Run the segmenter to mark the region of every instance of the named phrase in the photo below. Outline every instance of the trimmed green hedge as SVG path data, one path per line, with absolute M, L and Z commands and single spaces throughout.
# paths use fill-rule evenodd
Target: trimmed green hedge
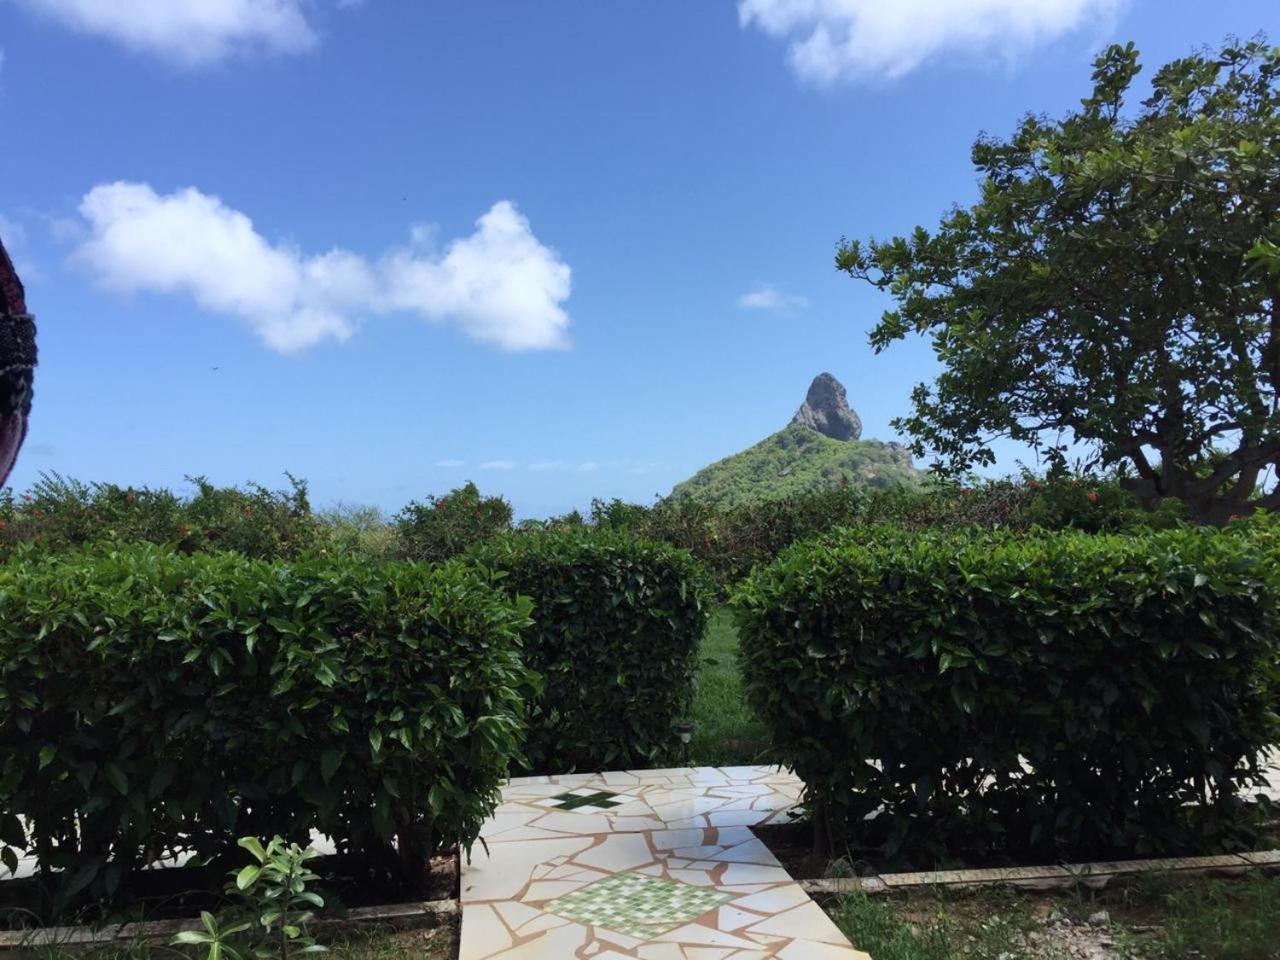
M 1212 531 L 1175 530 L 1138 536 L 981 533 L 913 536 L 880 528 L 794 546 L 743 584 L 734 597 L 748 697 L 769 725 L 782 756 L 806 782 L 819 827 L 829 826 L 838 839 L 883 844 L 891 857 L 905 847 L 940 855 L 962 836 L 974 838 L 985 854 L 998 847 L 1038 857 L 1168 849 L 1226 841 L 1241 821 L 1237 793 L 1257 784 L 1258 753 L 1275 741 L 1277 586 L 1253 540 Z M 879 809 L 888 816 L 868 824 L 863 819 Z
M 531 680 L 520 659 L 520 632 L 528 625 L 527 604 L 515 604 L 493 588 L 482 572 L 464 564 L 378 566 L 340 560 L 273 564 L 230 553 L 188 556 L 147 545 L 111 551 L 21 556 L 0 569 L 0 846 L 6 863 L 24 846 L 38 854 L 42 868 L 61 869 L 59 901 L 112 895 L 128 870 L 178 845 L 204 857 L 222 855 L 242 835 L 301 838 L 313 827 L 380 874 L 415 884 L 428 855 L 458 841 L 468 849 L 499 799 L 499 785 L 522 737 L 522 691 Z M 17 818 L 29 823 L 29 841 Z
M 542 676 L 542 691 L 530 705 L 526 753 L 528 769 L 538 772 L 615 769 L 650 765 L 674 755 L 676 723 L 687 715 L 693 691 L 697 651 L 709 614 L 707 577 L 687 553 L 665 544 L 589 530 L 563 530 L 515 533 L 475 550 L 475 561 L 506 576 L 499 582 L 510 593 L 532 599 L 534 625 L 525 635 L 525 662 Z

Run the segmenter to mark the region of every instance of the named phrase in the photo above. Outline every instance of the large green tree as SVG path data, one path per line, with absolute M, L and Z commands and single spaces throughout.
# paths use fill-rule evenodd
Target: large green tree
M 914 332 L 929 336 L 944 369 L 933 384 L 914 388 L 912 413 L 895 422 L 912 436 L 917 454 L 936 452 L 940 470 L 955 474 L 994 460 L 990 442 L 1001 436 L 1029 443 L 1055 465 L 1084 450 L 1085 467 L 1120 470 L 1129 488 L 1145 499 L 1178 498 L 1198 520 L 1220 523 L 1233 514 L 1280 506 L 1280 490 L 1269 482 L 1280 456 L 1280 50 L 1258 40 L 1178 59 L 1155 73 L 1149 98 L 1131 103 L 1140 60 L 1133 45 L 1111 47 L 1096 60 L 1093 94 L 1063 120 L 1027 115 L 1009 140 L 981 136 L 971 154 L 982 179 L 978 203 L 951 211 L 936 228 L 881 242 L 841 242 L 837 268 L 891 293 L 897 302 L 870 334 L 876 352 Z

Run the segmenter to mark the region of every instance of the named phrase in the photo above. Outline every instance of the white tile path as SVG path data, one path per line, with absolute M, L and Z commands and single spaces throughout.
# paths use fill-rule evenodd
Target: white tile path
M 797 777 L 777 767 L 682 768 L 513 779 L 503 788 L 503 802 L 483 829 L 471 862 L 463 865 L 461 895 L 463 914 L 460 960 L 766 960 L 871 960 L 852 946 L 749 829 L 756 825 L 786 821 L 803 788 Z M 1272 753 L 1268 773 L 1270 797 L 1280 801 L 1280 754 Z
M 460 960 L 766 960 L 870 960 L 854 948 L 749 829 L 754 825 L 785 820 L 803 788 L 797 777 L 777 767 L 686 768 L 516 779 L 503 788 L 503 802 L 481 833 L 489 852 L 478 843 L 463 870 L 461 886 L 463 917 Z

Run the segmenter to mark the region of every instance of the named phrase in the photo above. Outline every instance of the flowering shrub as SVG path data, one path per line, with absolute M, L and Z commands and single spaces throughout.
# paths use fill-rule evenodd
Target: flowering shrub
M 494 537 L 511 529 L 513 516 L 510 504 L 502 497 L 483 497 L 474 483 L 469 483 L 443 496 L 430 496 L 426 503 L 411 501 L 395 518 L 399 539 L 399 551 L 403 558 L 418 561 L 439 561 L 461 554 L 476 544 Z

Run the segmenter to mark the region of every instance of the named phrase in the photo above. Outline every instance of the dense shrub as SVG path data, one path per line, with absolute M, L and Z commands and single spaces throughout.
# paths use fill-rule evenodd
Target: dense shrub
M 688 499 L 669 499 L 647 507 L 617 501 L 594 501 L 591 522 L 603 529 L 620 530 L 682 546 L 714 573 L 721 585 L 733 584 L 758 564 L 769 563 L 788 545 L 844 527 L 887 524 L 909 531 L 958 530 L 976 526 L 986 529 L 1026 530 L 1036 526 L 1104 532 L 1175 526 L 1182 513 L 1173 502 L 1149 512 L 1113 479 L 1064 478 L 1048 481 L 1027 475 L 1019 480 L 988 481 L 972 486 L 931 485 L 920 489 L 867 490 L 853 487 L 777 499 L 730 509 Z
M 525 634 L 525 662 L 542 676 L 542 692 L 530 705 L 526 752 L 529 768 L 536 771 L 596 770 L 648 766 L 670 754 L 675 743 L 674 724 L 686 714 L 691 700 L 697 649 L 708 618 L 706 577 L 687 553 L 667 545 L 610 533 L 568 528 L 556 531 L 515 533 L 473 551 L 475 561 L 506 576 L 499 582 L 510 593 L 532 599 L 534 626 Z
M 197 487 L 194 495 L 184 499 L 167 490 L 83 483 L 54 474 L 44 474 L 28 492 L 17 498 L 9 488 L 0 492 L 0 556 L 7 556 L 17 547 L 30 544 L 49 550 L 69 549 L 92 543 L 172 543 L 185 552 L 231 549 L 251 557 L 290 559 L 319 546 L 319 532 L 311 511 L 305 482 L 288 475 L 290 490 L 274 491 L 253 483 L 243 488 L 217 487 L 201 477 L 188 478 Z
M 0 570 L 0 847 L 33 849 L 44 869 L 62 869 L 60 897 L 112 895 L 128 870 L 178 845 L 202 856 L 217 856 L 244 835 L 306 839 L 314 827 L 370 868 L 412 884 L 427 855 L 456 841 L 468 848 L 498 800 L 498 789 L 521 735 L 521 690 L 531 680 L 519 659 L 519 632 L 528 624 L 526 610 L 494 589 L 482 572 L 464 564 L 379 566 L 329 559 L 282 566 L 226 553 L 189 556 L 152 546 L 18 557 Z M 29 823 L 29 841 L 17 818 Z
M 890 855 L 907 843 L 918 850 L 969 835 L 985 850 L 996 847 L 1047 857 L 1175 848 L 1195 833 L 1202 844 L 1224 842 L 1238 822 L 1237 792 L 1256 783 L 1258 753 L 1275 740 L 1277 592 L 1270 568 L 1250 537 L 1190 528 L 1128 537 L 1070 533 L 913 535 L 882 528 L 795 546 L 743 584 L 733 599 L 741 631 L 742 662 L 750 700 L 767 721 L 781 753 L 805 781 L 821 823 L 856 841 L 874 832 L 862 819 L 880 808 Z
M 421 561 L 439 561 L 459 555 L 479 543 L 511 530 L 513 515 L 511 506 L 504 498 L 482 496 L 475 484 L 470 482 L 443 496 L 430 496 L 426 503 L 412 501 L 395 517 L 401 555 L 406 559 Z

